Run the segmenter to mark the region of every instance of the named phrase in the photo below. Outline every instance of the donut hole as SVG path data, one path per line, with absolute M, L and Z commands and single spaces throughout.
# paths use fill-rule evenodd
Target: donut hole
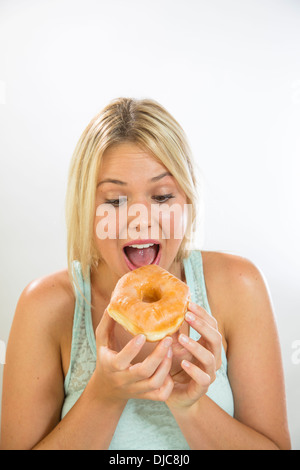
M 148 288 L 142 291 L 142 301 L 146 303 L 153 303 L 159 301 L 161 298 L 162 297 L 160 289 L 151 287 L 153 288 Z

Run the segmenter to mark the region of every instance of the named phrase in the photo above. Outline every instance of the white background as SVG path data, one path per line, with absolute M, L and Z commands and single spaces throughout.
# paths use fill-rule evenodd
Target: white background
M 170 111 L 186 131 L 201 174 L 205 208 L 198 237 L 198 245 L 207 250 L 225 251 L 248 257 L 263 271 L 271 291 L 280 337 L 285 371 L 289 421 L 294 449 L 300 449 L 300 365 L 292 357 L 300 358 L 292 344 L 300 338 L 300 254 L 299 191 L 300 115 L 300 0 L 62 0 L 0 0 L 0 227 L 0 292 L 1 296 L 0 339 L 6 343 L 18 297 L 30 280 L 66 267 L 66 250 L 64 216 L 64 202 L 69 161 L 79 136 L 92 117 L 112 99 L 120 96 L 147 97 L 157 100 Z

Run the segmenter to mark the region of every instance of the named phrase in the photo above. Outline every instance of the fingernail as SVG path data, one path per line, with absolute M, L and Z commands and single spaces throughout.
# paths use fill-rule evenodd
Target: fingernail
M 141 334 L 137 336 L 135 340 L 136 345 L 140 345 L 144 343 L 146 339 L 145 335 Z
M 190 312 L 187 312 L 185 316 L 185 319 L 189 321 L 193 321 L 195 320 L 195 316 Z
M 188 361 L 184 360 L 182 362 L 182 366 L 188 368 L 190 367 L 190 363 Z
M 187 344 L 189 341 L 189 339 L 186 335 L 182 334 L 179 336 L 179 340 L 182 344 L 183 343 Z
M 164 347 L 169 348 L 171 345 L 173 341 L 172 338 L 168 337 L 164 339 L 163 344 Z

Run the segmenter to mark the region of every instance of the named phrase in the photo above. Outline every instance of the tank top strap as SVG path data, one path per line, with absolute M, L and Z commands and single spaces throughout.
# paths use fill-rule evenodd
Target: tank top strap
M 92 346 L 94 340 L 93 335 L 90 306 L 91 304 L 91 292 L 90 281 L 84 279 L 80 262 L 75 260 L 72 264 L 72 270 L 73 284 L 76 297 L 73 322 L 72 339 L 70 365 L 65 380 L 65 391 L 69 388 L 71 376 L 74 376 L 74 370 L 78 368 L 79 364 L 84 361 L 84 356 L 90 356 L 89 349 L 92 349 L 92 353 L 94 353 Z
M 190 288 L 191 296 L 191 300 L 195 303 L 201 306 L 211 315 L 212 315 L 208 300 L 204 276 L 202 255 L 200 250 L 193 250 L 188 258 L 183 260 L 184 267 L 186 280 L 187 283 Z M 190 335 L 194 340 L 198 340 L 201 336 L 195 330 L 191 328 Z
M 208 301 L 206 288 L 204 276 L 202 255 L 200 250 L 193 250 L 188 258 L 184 260 L 184 264 L 186 280 L 188 285 L 190 286 L 192 301 L 200 305 L 211 315 L 210 307 Z
M 90 306 L 91 302 L 91 291 L 90 282 L 88 278 L 85 282 L 83 275 L 80 261 L 73 261 L 72 268 L 73 283 L 76 295 L 76 303 L 75 308 L 73 329 L 77 334 L 78 328 L 83 321 L 85 323 L 87 310 L 86 305 Z

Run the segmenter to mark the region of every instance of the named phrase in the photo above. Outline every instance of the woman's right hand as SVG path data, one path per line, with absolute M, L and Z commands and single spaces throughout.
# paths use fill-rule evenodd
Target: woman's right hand
M 126 403 L 128 399 L 134 398 L 155 400 L 160 401 L 166 401 L 172 392 L 174 384 L 172 379 L 169 374 L 172 362 L 172 338 L 168 337 L 159 342 L 151 354 L 142 362 L 132 365 L 131 361 L 135 358 L 142 348 L 145 342 L 145 335 L 139 335 L 130 340 L 120 352 L 114 351 L 114 330 L 115 322 L 108 314 L 106 309 L 96 330 L 97 362 L 93 378 L 93 382 L 96 389 L 96 396 L 109 402 L 115 402 Z

